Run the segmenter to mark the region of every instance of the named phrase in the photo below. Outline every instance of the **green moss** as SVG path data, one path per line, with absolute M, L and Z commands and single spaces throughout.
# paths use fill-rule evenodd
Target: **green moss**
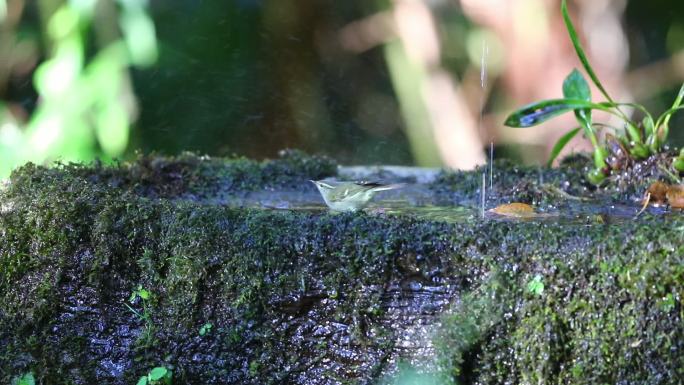
M 645 223 L 600 229 L 583 229 L 582 234 L 571 234 L 580 230 L 566 227 L 538 233 L 537 257 L 526 254 L 519 271 L 511 277 L 519 288 L 495 303 L 511 309 L 509 316 L 482 331 L 482 325 L 489 325 L 468 314 L 478 307 L 465 300 L 455 314 L 447 318 L 446 329 L 469 330 L 459 326 L 474 322 L 478 327 L 478 336 L 488 336 L 486 340 L 479 339 L 470 380 L 477 379 L 475 383 L 572 383 L 577 384 L 624 383 L 658 384 L 681 375 L 682 357 L 671 352 L 683 348 L 681 320 L 680 305 L 675 294 L 669 298 L 670 306 L 658 306 L 669 293 L 681 293 L 684 283 L 679 277 L 682 260 L 679 246 L 684 240 L 679 228 L 680 219 L 673 223 L 650 217 Z M 543 274 L 545 289 L 541 296 L 525 294 L 526 284 L 534 274 Z M 447 357 L 463 357 L 463 338 L 446 338 L 444 353 Z M 553 240 L 584 240 L 569 251 Z M 546 243 L 558 249 L 558 253 L 543 253 Z
M 174 157 L 163 157 L 151 155 L 141 155 L 131 162 L 108 165 L 104 165 L 98 162 L 88 165 L 69 163 L 50 168 L 38 167 L 32 164 L 24 166 L 13 173 L 10 180 L 15 189 L 22 188 L 28 190 L 34 185 L 45 185 L 53 180 L 61 185 L 65 183 L 94 185 L 103 190 L 127 191 L 139 195 L 155 198 L 167 198 L 182 197 L 208 200 L 229 193 L 238 193 L 266 189 L 301 189 L 309 179 L 319 179 L 337 175 L 337 165 L 333 160 L 322 156 L 309 156 L 298 150 L 283 150 L 279 155 L 279 159 L 259 161 L 243 158 L 215 158 L 187 153 Z M 69 175 L 69 181 L 58 181 L 64 174 Z
M 305 179 L 333 171 L 330 164 L 292 154 L 285 163 L 205 160 L 194 157 L 155 160 L 151 158 L 117 167 L 63 165 L 52 170 L 29 165 L 16 172 L 0 199 L 7 207 L 0 216 L 0 362 L 0 383 L 31 370 L 43 383 L 134 383 L 140 375 L 157 366 L 173 367 L 174 378 L 183 383 L 319 383 L 327 381 L 371 382 L 379 376 L 396 346 L 403 319 L 387 322 L 387 288 L 427 285 L 455 288 L 455 303 L 439 338 L 443 378 L 469 383 L 627 383 L 658 384 L 682 376 L 684 343 L 681 299 L 684 292 L 684 218 L 646 215 L 618 226 L 523 222 L 471 221 L 467 223 L 446 223 L 380 215 L 340 214 L 230 208 L 193 199 L 173 200 L 158 197 L 212 196 L 214 189 L 231 179 L 236 192 L 262 187 L 295 188 Z M 148 310 L 154 326 L 144 344 L 139 341 L 149 326 L 123 305 L 139 285 L 152 292 Z M 444 174 L 434 191 L 456 191 L 461 176 L 466 188 L 477 189 L 478 174 Z M 500 186 L 515 186 L 517 178 L 532 178 L 538 169 L 517 169 L 501 175 Z M 575 176 L 543 170 L 545 179 L 560 183 Z M 528 283 L 539 275 L 545 288 L 535 293 L 528 291 Z M 197 330 L 210 321 L 212 332 L 200 337 Z M 167 182 L 178 171 L 179 179 L 167 186 Z

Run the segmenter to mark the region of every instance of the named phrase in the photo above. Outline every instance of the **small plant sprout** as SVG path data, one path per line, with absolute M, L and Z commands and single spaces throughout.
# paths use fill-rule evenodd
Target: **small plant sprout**
M 172 376 L 172 371 L 165 367 L 161 366 L 160 367 L 156 367 L 150 370 L 147 375 L 140 377 L 136 385 L 144 385 L 167 384 L 171 384 Z
M 527 287 L 528 292 L 537 296 L 541 296 L 543 294 L 544 288 L 543 278 L 541 275 L 537 274 L 538 275 L 535 275 L 533 279 L 532 279 L 528 282 Z
M 134 304 L 138 297 L 142 300 L 143 304 L 143 314 L 131 307 L 128 303 L 123 303 L 127 308 L 142 320 L 149 320 L 150 316 L 148 309 L 148 301 L 151 297 L 151 293 L 147 290 L 142 287 L 142 285 L 138 285 L 136 289 L 132 291 L 129 302 Z
M 200 336 L 204 336 L 208 334 L 211 330 L 213 326 L 211 323 L 205 323 L 199 330 L 199 334 Z
M 676 301 L 675 297 L 672 293 L 668 293 L 666 296 L 664 296 L 660 302 L 661 309 L 666 312 L 670 312 L 674 309 L 676 305 Z
M 142 300 L 146 300 L 150 299 L 150 297 L 151 293 L 147 290 L 142 287 L 142 285 L 138 285 L 138 287 L 134 290 L 133 290 L 129 299 L 130 302 L 134 302 L 137 297 L 141 298 Z
M 594 149 L 593 157 L 594 167 L 586 176 L 591 183 L 600 184 L 610 173 L 612 169 L 617 169 L 622 164 L 609 164 L 608 160 L 610 153 L 622 150 L 634 159 L 644 159 L 660 151 L 669 134 L 669 122 L 672 115 L 679 110 L 684 108 L 681 104 L 684 98 L 684 83 L 681 88 L 671 107 L 655 119 L 642 105 L 633 103 L 618 103 L 610 96 L 595 73 L 588 60 L 569 15 L 566 0 L 561 1 L 561 10 L 568 33 L 577 55 L 584 69 L 606 100 L 600 103 L 592 102 L 590 89 L 588 83 L 579 71 L 575 69 L 567 76 L 563 83 L 563 97 L 558 99 L 544 100 L 527 105 L 511 114 L 505 121 L 506 125 L 512 127 L 529 127 L 537 125 L 564 113 L 573 111 L 579 126 L 571 130 L 557 141 L 551 152 L 548 164 L 550 165 L 569 141 L 580 131 L 590 140 Z M 592 121 L 592 110 L 604 111 L 619 118 L 623 123 L 624 127 L 614 127 Z M 636 122 L 624 113 L 620 107 L 630 107 L 641 112 L 643 118 L 641 122 Z M 673 161 L 673 167 L 678 171 L 684 171 L 684 150 Z M 601 128 L 611 128 L 615 135 L 606 135 L 606 139 L 600 142 L 596 131 Z
M 28 372 L 26 373 L 19 377 L 19 376 L 15 377 L 12 381 L 12 385 L 35 385 L 36 383 L 35 378 L 32 372 Z
M 138 287 L 132 291 L 128 301 L 133 305 L 139 298 L 142 302 L 143 310 L 141 312 L 133 308 L 133 307 L 124 301 L 124 305 L 135 315 L 141 320 L 145 322 L 145 327 L 143 333 L 139 336 L 139 341 L 142 345 L 147 346 L 154 342 L 153 337 L 154 325 L 152 317 L 150 301 L 152 298 L 152 293 L 148 290 L 142 287 L 142 285 L 138 285 Z

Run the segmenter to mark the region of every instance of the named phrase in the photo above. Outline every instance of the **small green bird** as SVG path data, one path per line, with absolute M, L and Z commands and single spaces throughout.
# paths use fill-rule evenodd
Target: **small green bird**
M 398 184 L 383 184 L 372 182 L 338 182 L 316 181 L 311 180 L 316 186 L 321 194 L 326 204 L 334 211 L 342 211 L 355 212 L 363 209 L 377 192 L 399 188 L 404 185 Z

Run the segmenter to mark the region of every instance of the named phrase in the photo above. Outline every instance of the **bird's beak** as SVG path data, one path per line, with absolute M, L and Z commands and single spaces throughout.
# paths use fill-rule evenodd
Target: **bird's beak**
M 317 184 L 317 181 L 312 180 L 308 180 L 311 182 L 315 184 Z

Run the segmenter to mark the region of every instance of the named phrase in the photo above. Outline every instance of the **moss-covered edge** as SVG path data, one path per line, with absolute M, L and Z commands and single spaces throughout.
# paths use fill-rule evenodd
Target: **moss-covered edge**
M 201 383 L 238 378 L 247 383 L 294 382 L 293 374 L 282 371 L 282 363 L 290 361 L 281 349 L 289 343 L 288 336 L 277 336 L 266 320 L 282 312 L 283 303 L 302 295 L 302 287 L 338 300 L 335 316 L 344 319 L 360 316 L 359 309 L 372 309 L 363 316 L 372 317 L 373 299 L 345 295 L 360 288 L 421 272 L 432 272 L 423 278 L 460 284 L 465 296 L 446 319 L 441 340 L 443 378 L 483 384 L 516 383 L 631 383 L 650 384 L 673 383 L 684 375 L 681 351 L 684 346 L 681 298 L 684 288 L 684 221 L 679 217 L 645 216 L 642 220 L 619 225 L 563 226 L 546 223 L 484 222 L 476 224 L 447 224 L 381 216 L 313 214 L 232 209 L 195 203 L 151 199 L 97 180 L 97 173 L 81 167 L 46 170 L 29 165 L 14 175 L 9 189 L 2 192 L 3 212 L 0 216 L 0 295 L 4 305 L 0 310 L 0 373 L 3 382 L 28 369 L 48 383 L 73 383 L 102 380 L 101 373 L 88 365 L 90 357 L 73 352 L 88 352 L 90 342 L 81 335 L 65 333 L 56 338 L 52 331 L 70 300 L 66 288 L 88 288 L 105 313 L 144 332 L 146 325 L 121 306 L 121 300 L 140 284 L 155 294 L 150 302 L 155 328 L 152 341 L 136 339 L 124 383 L 129 383 L 146 368 L 163 363 L 174 366 L 181 382 Z M 218 332 L 206 340 L 193 333 L 208 320 L 215 321 Z M 210 351 L 213 362 L 195 363 L 184 355 L 184 351 Z M 538 275 L 544 287 L 540 294 L 527 286 Z M 302 356 L 303 369 L 313 363 Z

